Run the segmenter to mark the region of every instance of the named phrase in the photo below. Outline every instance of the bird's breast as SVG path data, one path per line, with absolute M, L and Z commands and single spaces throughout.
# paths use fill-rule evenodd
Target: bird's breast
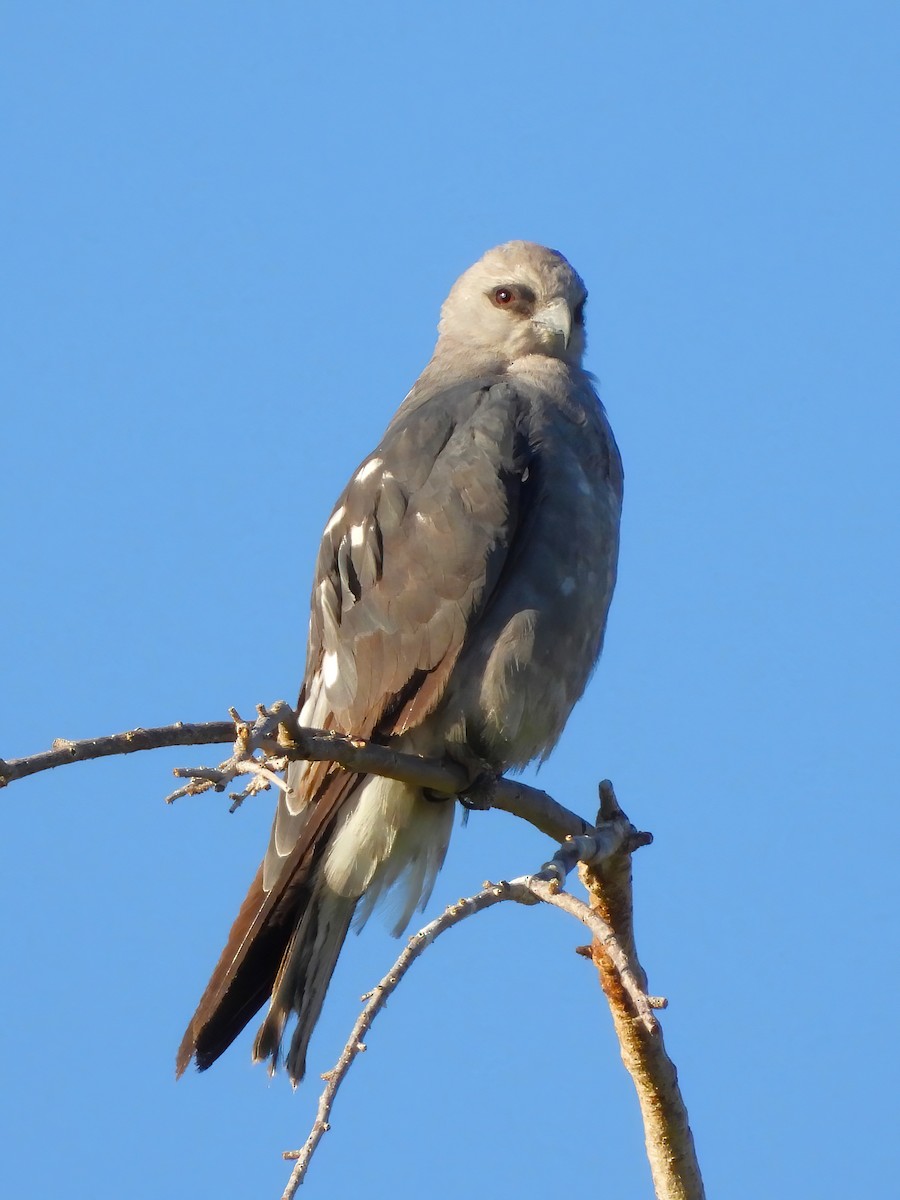
M 583 406 L 584 421 L 573 420 L 571 412 L 552 407 L 539 414 L 526 486 L 534 489 L 525 506 L 498 584 L 462 653 L 445 698 L 447 717 L 455 708 L 457 736 L 500 769 L 523 765 L 534 758 L 546 755 L 557 741 L 573 707 L 582 694 L 599 656 L 616 576 L 621 495 L 619 452 L 597 401 L 592 410 Z

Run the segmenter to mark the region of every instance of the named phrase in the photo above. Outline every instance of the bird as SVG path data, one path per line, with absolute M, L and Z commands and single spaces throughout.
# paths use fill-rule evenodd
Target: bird
M 590 677 L 601 651 L 616 576 L 623 486 L 621 457 L 592 377 L 584 369 L 586 287 L 562 253 L 531 242 L 511 241 L 490 250 L 455 281 L 442 307 L 433 356 L 393 417 L 381 441 L 356 469 L 325 524 L 314 575 L 305 673 L 298 705 L 299 724 L 374 740 L 405 752 L 457 760 L 477 775 L 477 765 L 498 775 L 548 756 Z M 362 926 L 380 901 L 393 903 L 398 936 L 429 898 L 449 842 L 456 803 L 394 779 L 347 772 L 328 762 L 291 762 L 266 852 L 176 1056 L 179 1077 L 193 1060 L 200 1071 L 212 1065 L 267 1002 L 268 1008 L 254 1042 L 253 1057 L 274 1071 L 282 1060 L 295 1087 L 304 1076 L 309 1042 L 351 921 Z

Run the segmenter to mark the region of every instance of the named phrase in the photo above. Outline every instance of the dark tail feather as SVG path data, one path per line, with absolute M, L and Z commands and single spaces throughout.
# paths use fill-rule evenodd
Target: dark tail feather
M 305 1074 L 306 1052 L 357 903 L 356 899 L 339 896 L 322 883 L 315 886 L 284 956 L 274 987 L 270 1009 L 259 1031 L 254 1046 L 254 1060 L 271 1059 L 271 1071 L 277 1064 L 286 1022 L 293 1011 L 298 1016 L 285 1063 L 292 1082 L 296 1087 Z
M 176 1057 L 176 1074 L 181 1076 L 193 1057 L 199 1070 L 205 1070 L 224 1052 L 263 1005 L 270 994 L 292 933 L 292 924 L 283 920 L 268 920 L 248 939 L 249 934 L 268 898 L 262 886 L 261 866 L 231 930 L 224 950 L 185 1033 Z
M 316 880 L 318 862 L 339 808 L 358 784 L 361 777 L 326 767 L 325 777 L 310 782 L 309 815 L 288 855 L 283 860 L 268 893 L 263 886 L 263 865 L 259 869 L 229 934 L 228 941 L 184 1036 L 176 1058 L 177 1075 L 184 1072 L 193 1057 L 200 1071 L 206 1069 L 224 1052 L 271 995 L 273 1003 L 256 1043 L 256 1056 L 277 1059 L 286 1017 L 294 1010 L 299 1022 L 287 1061 L 294 1083 L 302 1077 L 305 1051 L 357 901 L 337 896 Z

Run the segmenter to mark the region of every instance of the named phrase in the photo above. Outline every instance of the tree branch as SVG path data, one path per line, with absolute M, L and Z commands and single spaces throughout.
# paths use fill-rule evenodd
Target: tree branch
M 666 1053 L 661 1029 L 648 1031 L 623 983 L 619 970 L 606 947 L 596 938 L 587 952 L 597 966 L 600 982 L 607 999 L 619 1042 L 622 1059 L 636 1089 L 644 1123 L 646 1149 L 658 1200 L 704 1200 L 705 1193 L 685 1105 L 679 1089 L 676 1067 Z M 648 984 L 636 952 L 633 927 L 632 878 L 630 854 L 611 855 L 604 860 L 581 864 L 580 873 L 591 898 L 591 909 L 612 927 L 643 993 Z M 617 802 L 611 782 L 605 780 L 600 786 L 601 807 L 598 816 L 598 827 L 616 826 L 628 821 Z
M 168 726 L 145 729 L 139 728 L 121 733 L 77 741 L 60 738 L 54 740 L 51 749 L 26 757 L 7 760 L 0 759 L 0 788 L 25 777 L 72 763 L 166 747 L 228 743 L 234 739 L 234 721 L 217 721 L 195 724 L 176 723 Z
M 171 746 L 235 743 L 233 755 L 217 768 L 176 768 L 175 775 L 192 781 L 171 795 L 170 800 L 208 790 L 223 791 L 236 775 L 255 770 L 240 765 L 249 762 L 272 770 L 268 756 L 260 760 L 252 757 L 259 752 L 288 760 L 333 761 L 348 771 L 386 776 L 451 796 L 463 794 L 470 782 L 466 769 L 450 759 L 437 760 L 404 753 L 372 741 L 298 725 L 295 711 L 282 700 L 267 709 L 259 705 L 255 722 L 244 722 L 233 709 L 232 720 L 137 729 L 97 738 L 74 741 L 56 738 L 51 749 L 34 755 L 0 762 L 0 788 L 22 778 L 72 763 Z M 591 832 L 591 824 L 553 800 L 546 792 L 501 776 L 495 781 L 479 785 L 478 804 L 512 813 L 557 841 Z M 263 774 L 263 783 L 250 788 L 256 792 L 269 783 Z
M 284 1197 L 289 1199 L 300 1184 L 311 1155 L 326 1129 L 336 1091 L 357 1054 L 370 1024 L 413 960 L 440 934 L 467 916 L 506 899 L 528 904 L 542 901 L 568 910 L 593 931 L 595 941 L 586 952 L 596 963 L 619 1039 L 622 1057 L 636 1088 L 644 1122 L 647 1151 L 658 1200 L 704 1200 L 703 1184 L 675 1068 L 665 1051 L 662 1034 L 652 1011 L 666 1001 L 646 996 L 646 979 L 634 946 L 630 852 L 653 839 L 635 830 L 619 807 L 610 782 L 601 783 L 601 806 L 596 829 L 542 791 L 503 777 L 478 785 L 476 805 L 497 808 L 522 818 L 562 845 L 538 875 L 491 886 L 448 910 L 413 938 L 390 972 L 371 995 L 334 1070 L 328 1074 L 314 1127 L 304 1149 L 287 1156 L 298 1158 Z M 250 785 L 236 799 L 280 783 L 276 774 L 289 760 L 333 761 L 348 771 L 392 777 L 449 796 L 465 796 L 470 781 L 467 770 L 454 761 L 419 758 L 364 739 L 298 726 L 295 710 L 281 700 L 269 709 L 259 705 L 254 722 L 244 722 L 232 708 L 230 721 L 169 725 L 80 741 L 56 740 L 49 751 L 0 763 L 0 786 L 69 763 L 170 746 L 234 743 L 231 757 L 217 767 L 177 768 L 175 774 L 190 781 L 171 797 L 223 789 L 238 776 L 251 775 Z M 591 909 L 558 888 L 578 861 L 591 898 Z
M 281 1200 L 291 1200 L 303 1181 L 316 1148 L 330 1126 L 331 1111 L 339 1088 L 358 1055 L 366 1049 L 364 1040 L 374 1020 L 413 963 L 440 935 L 474 914 L 508 900 L 527 905 L 544 902 L 574 916 L 590 929 L 620 973 L 620 983 L 648 1037 L 658 1032 L 658 1023 L 653 1013 L 654 1003 L 641 989 L 613 932 L 605 920 L 574 896 L 561 890 L 557 880 L 544 877 L 552 873 L 545 868 L 537 876 L 524 876 L 508 882 L 486 883 L 480 892 L 451 906 L 412 937 L 389 972 L 374 989 L 363 998 L 366 1003 L 334 1068 L 321 1076 L 326 1084 L 320 1097 L 313 1127 L 302 1149 L 283 1153 L 286 1159 L 296 1161 Z M 622 843 L 614 846 L 615 836 L 609 838 L 610 853 L 621 853 Z M 567 846 L 560 849 L 563 858 L 569 857 Z

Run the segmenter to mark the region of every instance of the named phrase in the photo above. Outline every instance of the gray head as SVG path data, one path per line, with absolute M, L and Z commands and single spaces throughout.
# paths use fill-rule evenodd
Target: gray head
M 510 362 L 527 355 L 544 355 L 580 366 L 585 347 L 584 308 L 587 293 L 583 282 L 564 257 L 556 251 L 525 241 L 512 241 L 490 250 L 457 280 L 443 306 L 439 325 L 440 343 L 484 351 Z

